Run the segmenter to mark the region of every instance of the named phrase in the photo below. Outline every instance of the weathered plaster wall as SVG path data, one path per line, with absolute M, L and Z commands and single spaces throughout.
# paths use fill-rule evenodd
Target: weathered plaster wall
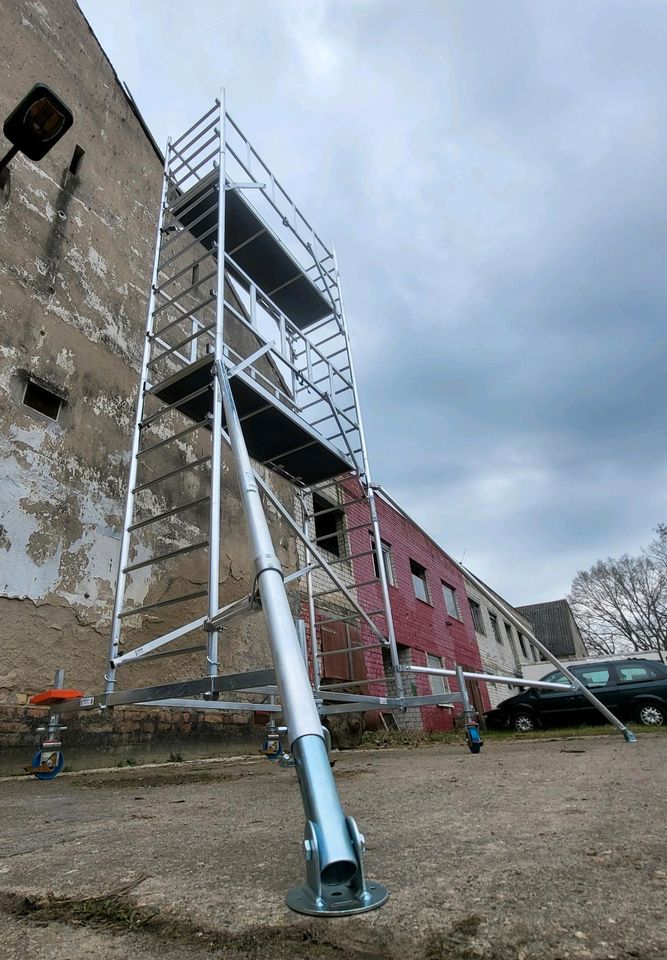
M 16 156 L 0 195 L 0 451 L 4 477 L 0 487 L 0 699 L 17 701 L 50 683 L 56 667 L 65 666 L 67 680 L 86 689 L 100 690 L 105 665 L 124 496 L 161 177 L 160 161 L 74 0 L 0 0 L 0 107 L 4 116 L 38 79 L 52 86 L 72 109 L 76 122 L 67 135 L 38 165 Z M 234 599 L 250 589 L 250 565 L 235 482 L 225 463 L 221 602 Z M 152 579 L 145 571 L 132 578 L 129 595 L 131 603 L 151 602 L 205 578 L 203 561 L 187 560 L 163 565 Z M 263 620 L 258 616 L 224 633 L 225 669 L 243 669 L 269 662 Z M 57 423 L 21 403 L 28 376 L 65 398 Z M 136 620 L 134 639 L 146 639 L 202 612 L 195 603 L 189 610 L 171 608 Z M 201 660 L 169 660 L 158 670 L 135 667 L 124 685 L 201 674 Z M 189 540 L 192 523 L 181 520 L 156 533 L 144 550 Z M 294 563 L 294 547 L 282 524 L 270 518 L 281 559 Z M 68 170 L 77 143 L 86 151 L 75 175 Z M 197 445 L 180 444 L 172 456 L 180 463 Z M 290 500 L 288 484 L 272 476 L 276 490 Z

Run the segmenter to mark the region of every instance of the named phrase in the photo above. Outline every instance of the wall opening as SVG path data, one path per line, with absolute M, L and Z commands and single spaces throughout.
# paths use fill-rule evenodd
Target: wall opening
M 344 511 L 334 505 L 319 494 L 313 493 L 313 512 L 315 531 L 315 542 L 329 552 L 339 557 L 343 555 L 342 546 L 345 516 Z
M 78 175 L 80 163 L 85 153 L 84 149 L 80 145 L 76 144 L 69 166 L 69 174 Z
M 32 380 L 27 380 L 26 383 L 23 398 L 23 404 L 54 421 L 58 420 L 64 401 L 56 394 Z

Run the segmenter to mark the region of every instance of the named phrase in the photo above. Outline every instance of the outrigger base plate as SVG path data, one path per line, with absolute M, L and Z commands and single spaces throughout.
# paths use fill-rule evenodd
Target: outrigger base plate
M 320 897 L 315 897 L 312 890 L 308 884 L 292 888 L 288 891 L 286 899 L 287 905 L 296 912 L 313 916 L 334 916 L 344 914 L 358 914 L 378 908 L 385 903 L 389 895 L 387 888 L 374 881 L 368 881 L 364 895 L 360 898 L 347 884 L 333 885 L 322 885 Z
M 289 889 L 286 899 L 287 905 L 296 912 L 313 916 L 334 916 L 358 914 L 378 908 L 387 901 L 390 892 L 378 882 L 366 880 L 364 866 L 365 840 L 352 817 L 347 816 L 346 821 L 358 869 L 348 883 L 327 883 L 322 880 L 317 826 L 311 821 L 306 822 L 304 846 L 306 857 L 306 884 Z

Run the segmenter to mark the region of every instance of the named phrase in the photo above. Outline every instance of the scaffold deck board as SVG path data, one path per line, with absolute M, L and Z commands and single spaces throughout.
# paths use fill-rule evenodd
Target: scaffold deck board
M 244 433 L 250 454 L 255 460 L 306 484 L 314 484 L 349 472 L 352 466 L 344 456 L 290 411 L 266 390 L 242 371 L 230 380 L 236 405 L 244 427 Z M 189 396 L 211 383 L 213 358 L 208 355 L 154 386 L 150 392 L 169 405 L 175 404 L 179 411 L 196 422 L 202 422 L 211 411 L 211 391 L 206 391 L 194 397 Z M 180 397 L 187 398 L 182 404 L 178 403 Z
M 315 286 L 302 267 L 238 190 L 228 190 L 225 200 L 225 251 L 234 257 L 235 262 L 270 296 L 275 303 L 299 328 L 305 328 L 332 313 L 331 304 Z M 202 245 L 212 248 L 215 238 L 218 206 L 211 203 L 210 191 L 218 176 L 214 171 L 182 195 L 172 212 L 196 238 L 203 237 Z

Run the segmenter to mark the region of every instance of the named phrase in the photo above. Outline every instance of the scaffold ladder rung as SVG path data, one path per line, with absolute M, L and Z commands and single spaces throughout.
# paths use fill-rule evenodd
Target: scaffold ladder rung
M 206 428 L 210 427 L 210 421 L 208 418 L 194 423 L 180 431 L 148 446 L 138 449 L 138 455 L 142 456 L 165 446 L 170 443 L 180 439 L 202 428 Z
M 193 544 L 184 546 L 165 553 L 160 555 L 154 556 L 127 566 L 123 569 L 125 573 L 133 572 L 148 566 L 155 564 L 205 548 L 209 546 L 209 540 L 207 539 Z
M 371 649 L 381 648 L 385 649 L 387 647 L 387 643 L 375 642 L 377 643 L 367 643 L 339 648 L 332 650 L 324 650 L 319 653 L 320 658 L 348 652 L 364 652 Z
M 348 615 L 321 620 L 316 620 L 316 626 L 320 627 L 332 623 L 346 623 L 358 619 L 362 616 L 359 612 L 355 612 Z M 384 609 L 365 612 L 368 617 L 384 615 Z
M 184 464 L 179 467 L 158 476 L 150 480 L 135 486 L 132 491 L 133 495 L 137 493 L 150 488 L 162 482 L 186 471 L 208 463 L 211 459 L 211 455 L 209 454 Z
M 371 579 L 359 582 L 355 581 L 352 585 L 355 590 L 370 585 L 377 585 L 379 582 L 379 575 Z M 318 591 L 312 595 L 314 600 L 320 599 L 325 596 L 328 596 L 332 594 L 340 593 L 340 588 L 335 587 L 322 591 Z
M 168 331 L 195 314 L 200 310 L 215 302 L 216 298 L 215 294 L 211 294 L 205 299 L 199 302 L 193 307 L 180 314 L 177 318 L 149 335 L 148 338 L 151 342 L 157 340 L 161 337 Z
M 207 596 L 208 591 L 206 589 L 175 597 L 165 599 L 133 608 L 122 610 L 118 615 L 119 618 L 127 618 L 151 610 Z
M 215 329 L 215 321 L 209 324 L 201 326 L 191 334 L 177 342 L 176 344 L 171 346 L 166 350 L 159 354 L 149 362 L 148 366 L 154 366 L 164 359 L 178 351 L 181 347 L 193 342 L 201 336 L 209 333 Z
M 210 383 L 184 396 L 179 398 L 173 402 L 162 407 L 157 411 L 141 420 L 139 424 L 139 429 L 144 429 L 168 413 L 177 410 L 189 401 L 198 397 L 206 393 L 210 390 Z
M 210 496 L 206 495 L 165 511 L 159 513 L 132 524 L 127 528 L 129 533 L 139 529 L 187 510 L 206 503 L 210 502 Z

